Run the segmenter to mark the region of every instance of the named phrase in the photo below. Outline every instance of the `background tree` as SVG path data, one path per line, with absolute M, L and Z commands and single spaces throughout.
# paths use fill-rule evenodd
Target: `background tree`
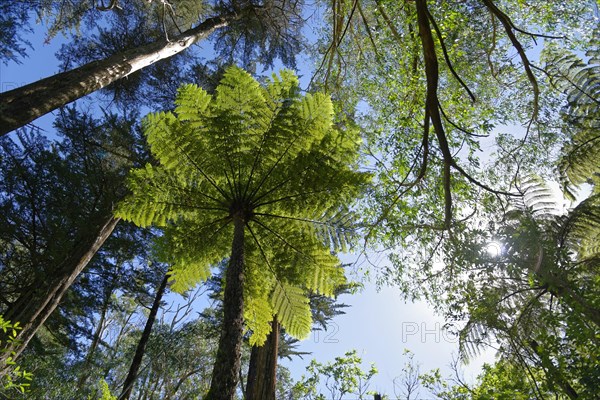
M 123 169 L 129 166 L 128 154 L 135 154 L 134 140 L 120 136 L 128 126 L 126 121 L 115 119 L 103 122 L 89 118 L 78 120 L 80 114 L 64 114 L 58 126 L 67 138 L 61 143 L 50 144 L 38 135 L 21 134 L 19 144 L 9 139 L 4 140 L 2 146 L 3 177 L 1 206 L 3 210 L 2 227 L 2 298 L 4 315 L 20 322 L 23 329 L 19 334 L 20 344 L 15 350 L 17 354 L 22 351 L 65 296 L 68 289 L 115 228 L 117 221 L 112 215 L 112 205 L 122 195 Z M 89 316 L 89 307 L 101 297 L 94 293 L 103 291 L 101 281 L 91 274 L 81 281 L 82 291 L 71 293 L 66 299 L 74 301 L 62 309 L 65 314 L 56 316 L 49 323 L 55 326 L 54 332 L 75 337 L 81 335 L 86 324 L 75 319 Z M 142 251 L 131 227 L 123 227 L 104 251 L 94 259 L 97 267 L 103 264 L 121 265 Z M 91 147 L 83 140 L 93 129 L 99 137 L 102 130 L 104 137 L 98 141 L 105 148 Z M 76 134 L 80 136 L 72 142 L 69 134 Z
M 301 380 L 295 384 L 292 390 L 292 397 L 296 399 L 317 400 L 328 398 L 335 400 L 341 400 L 353 396 L 357 399 L 366 399 L 372 397 L 369 391 L 370 379 L 377 374 L 377 370 L 374 364 L 371 365 L 368 371 L 363 371 L 361 364 L 363 359 L 358 356 L 356 350 L 345 352 L 344 356 L 336 357 L 334 361 L 323 364 L 313 359 L 307 368 L 307 376 L 303 375 Z M 322 392 L 322 385 L 329 391 L 329 395 L 325 396 Z
M 293 350 L 298 339 L 286 335 L 276 318 L 274 317 L 271 330 L 266 339 L 265 343 L 261 345 L 252 345 L 245 390 L 245 400 L 259 399 L 266 400 L 274 400 L 282 397 L 281 393 L 277 397 L 278 389 L 278 379 L 280 367 L 277 362 L 279 358 L 286 357 L 291 360 L 291 356 L 300 356 L 304 355 Z M 337 287 L 335 293 L 335 298 L 314 294 L 310 295 L 310 307 L 314 326 L 312 331 L 326 329 L 334 316 L 344 314 L 343 309 L 348 306 L 337 302 L 337 296 L 351 292 L 357 285 L 349 284 Z
M 169 277 L 167 272 L 162 279 L 156 290 L 156 292 L 142 335 L 138 344 L 127 375 L 123 384 L 123 390 L 120 396 L 121 399 L 128 400 L 131 395 L 133 389 L 133 385 L 136 379 L 140 369 L 145 350 L 149 340 L 155 320 L 156 320 L 162 299 L 166 291 Z
M 20 62 L 22 58 L 26 55 L 26 49 L 31 44 L 23 38 L 23 35 L 30 31 L 28 23 L 27 9 L 23 3 L 9 2 L 5 2 L 0 5 L 0 26 L 2 26 L 2 30 L 0 33 L 0 61 L 5 64 L 9 61 Z
M 484 214 L 489 228 L 473 228 L 473 233 L 463 236 L 453 249 L 446 246 L 445 251 L 452 253 L 453 278 L 441 288 L 441 292 L 454 293 L 446 304 L 437 303 L 450 319 L 470 321 L 460 331 L 462 348 L 468 357 L 486 344 L 496 342 L 504 360 L 519 367 L 528 377 L 536 398 L 544 398 L 546 390 L 568 398 L 592 398 L 597 382 L 598 368 L 595 355 L 588 350 L 594 345 L 600 324 L 598 297 L 600 289 L 597 284 L 598 240 L 598 197 L 594 179 L 599 173 L 589 157 L 596 150 L 593 123 L 599 110 L 594 103 L 597 78 L 595 68 L 578 61 L 568 74 L 563 67 L 575 62 L 573 56 L 563 56 L 549 59 L 556 63 L 547 67 L 554 85 L 566 91 L 564 130 L 573 137 L 565 147 L 559 165 L 563 181 L 569 191 L 575 194 L 578 184 L 591 183 L 591 191 L 586 198 L 580 197 L 577 206 L 563 210 L 550 190 L 538 180 L 530 179 L 516 187 L 524 194 L 522 200 L 509 202 L 500 212 Z M 495 240 L 503 250 L 494 257 L 484 253 L 485 244 Z
M 499 185 L 500 181 L 489 180 L 482 174 L 478 152 L 494 128 L 503 125 L 523 125 L 528 132 L 537 132 L 538 136 L 526 133 L 524 143 L 539 138 L 538 151 L 557 137 L 546 128 L 546 116 L 538 111 L 544 102 L 541 67 L 526 56 L 525 50 L 534 46 L 538 38 L 573 47 L 583 48 L 595 22 L 592 3 L 566 10 L 560 2 L 532 3 L 520 8 L 509 2 L 472 1 L 467 3 L 389 2 L 379 0 L 371 3 L 334 2 L 329 12 L 328 26 L 317 49 L 323 58 L 313 82 L 335 89 L 337 97 L 366 102 L 369 110 L 356 118 L 366 133 L 367 148 L 378 182 L 372 204 L 372 230 L 368 238 L 385 240 L 384 248 L 395 246 L 410 248 L 415 239 L 427 246 L 427 254 L 452 234 L 444 231 L 456 225 L 484 203 L 480 198 L 487 192 L 494 196 L 514 196 L 510 191 L 511 180 Z M 513 151 L 512 164 L 528 154 L 518 140 Z M 348 101 L 351 109 L 356 104 Z
M 420 375 L 420 382 L 424 388 L 428 390 L 435 398 L 447 400 L 463 400 L 475 398 L 482 399 L 511 398 L 522 400 L 529 399 L 541 399 L 552 398 L 563 399 L 567 398 L 548 387 L 541 378 L 543 374 L 540 369 L 533 369 L 526 373 L 522 370 L 521 366 L 506 359 L 499 359 L 493 364 L 484 364 L 481 372 L 474 383 L 468 385 L 461 376 L 456 362 L 452 366 L 453 372 L 456 376 L 444 378 L 438 369 Z
M 177 14 L 173 11 L 169 16 L 163 15 L 161 24 L 156 20 L 147 18 L 147 14 L 152 15 L 152 10 L 142 11 L 142 20 L 153 22 L 153 34 L 119 36 L 100 28 L 100 36 L 118 40 L 108 44 L 110 55 L 102 59 L 96 59 L 76 68 L 0 94 L 2 105 L 0 109 L 0 135 L 10 132 L 51 111 L 98 90 L 157 62 L 180 53 L 196 43 L 207 38 L 218 29 L 227 28 L 217 40 L 217 45 L 224 40 L 228 44 L 227 38 L 231 35 L 236 37 L 235 42 L 243 45 L 243 59 L 247 64 L 255 53 L 267 66 L 272 64 L 275 56 L 281 57 L 284 63 L 293 63 L 299 44 L 299 30 L 303 21 L 298 16 L 301 2 L 271 2 L 266 5 L 256 5 L 249 1 L 219 2 L 211 7 L 200 2 L 181 2 L 195 5 L 194 10 L 182 10 L 183 19 L 189 21 L 189 16 L 211 8 L 215 12 L 204 17 L 204 21 L 182 32 L 177 23 Z M 135 17 L 120 18 L 117 11 L 117 18 L 122 24 L 129 25 Z M 136 25 L 135 30 L 148 33 L 148 25 Z M 157 38 L 156 26 L 162 26 L 165 37 Z M 237 54 L 235 49 L 221 45 L 217 48 L 222 52 L 227 50 Z M 134 46 L 122 48 L 119 43 Z M 137 6 L 127 8 L 135 12 Z M 172 31 L 177 32 L 176 36 L 169 36 Z

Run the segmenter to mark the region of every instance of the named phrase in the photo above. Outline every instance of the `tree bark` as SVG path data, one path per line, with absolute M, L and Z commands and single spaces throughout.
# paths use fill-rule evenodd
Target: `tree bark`
M 278 354 L 279 334 L 279 324 L 276 317 L 273 318 L 271 331 L 264 345 L 259 347 L 257 346 L 252 347 L 248 374 L 245 400 L 276 400 L 276 378 Z
M 130 398 L 135 381 L 141 365 L 146 346 L 149 340 L 150 336 L 162 298 L 165 292 L 169 277 L 168 272 L 164 277 L 157 290 L 153 304 L 138 345 L 127 376 L 123 385 L 123 390 L 118 400 L 127 400 Z
M 160 41 L 124 51 L 102 60 L 94 61 L 74 69 L 48 77 L 19 88 L 5 92 L 0 94 L 0 137 L 58 108 L 89 94 L 156 62 L 176 55 L 199 41 L 204 39 L 216 30 L 226 26 L 236 18 L 235 13 L 207 19 L 196 27 L 188 30 L 169 41 Z
M 222 331 L 213 370 L 210 389 L 204 400 L 234 400 L 236 391 L 241 361 L 240 360 L 243 331 L 243 293 L 245 260 L 244 247 L 244 236 L 245 222 L 242 215 L 233 215 L 234 231 L 231 257 L 227 269 L 223 303 L 224 313 Z
M 15 360 L 26 347 L 38 330 L 57 307 L 68 289 L 114 230 L 120 219 L 111 215 L 104 223 L 100 225 L 96 235 L 82 240 L 76 245 L 72 253 L 63 263 L 57 274 L 57 277 L 48 284 L 46 292 L 40 296 L 34 293 L 28 293 L 21 298 L 29 299 L 28 303 L 19 300 L 5 312 L 5 318 L 13 322 L 19 322 L 22 328 L 17 337 L 17 342 L 6 347 L 6 351 L 0 352 L 0 377 L 4 376 L 7 371 L 6 360 L 11 357 Z M 2 343 L 6 343 L 3 337 Z

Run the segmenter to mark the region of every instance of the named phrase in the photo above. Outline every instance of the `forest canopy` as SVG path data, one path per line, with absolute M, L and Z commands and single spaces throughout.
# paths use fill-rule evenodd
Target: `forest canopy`
M 482 0 L 329 1 L 173 0 L 25 0 L 0 3 L 0 66 L 14 75 L 0 77 L 21 82 L 18 68 L 39 68 L 45 78 L 0 93 L 0 387 L 7 398 L 106 398 L 305 399 L 372 396 L 374 389 L 389 397 L 476 398 L 594 399 L 600 386 L 599 336 L 600 332 L 600 30 L 598 2 Z M 445 330 L 456 337 L 458 357 L 449 378 L 439 371 L 421 371 L 416 354 L 408 351 L 399 376 L 378 388 L 369 383 L 378 375 L 351 349 L 333 361 L 315 360 L 297 375 L 278 362 L 281 357 L 297 361 L 303 354 L 301 341 L 314 329 L 326 329 L 339 313 L 353 319 L 350 304 L 363 286 L 392 287 L 404 300 L 424 302 L 445 321 Z M 485 366 L 473 382 L 460 378 L 461 364 L 486 351 L 495 353 L 495 363 Z M 33 66 L 40 35 L 49 43 L 62 42 L 55 59 Z M 50 113 L 55 122 L 50 129 L 38 127 L 37 118 Z M 403 312 L 392 308 L 375 311 L 382 320 Z

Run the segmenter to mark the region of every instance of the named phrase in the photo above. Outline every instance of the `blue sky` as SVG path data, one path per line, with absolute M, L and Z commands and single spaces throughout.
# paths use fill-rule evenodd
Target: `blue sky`
M 456 339 L 443 332 L 444 321 L 435 315 L 425 303 L 406 303 L 400 297 L 399 290 L 392 287 L 384 287 L 378 292 L 373 283 L 366 282 L 364 290 L 358 294 L 341 296 L 340 301 L 352 306 L 346 310 L 346 314 L 335 318 L 328 332 L 315 332 L 306 340 L 301 343 L 299 350 L 313 352 L 312 356 L 307 356 L 303 359 L 282 362 L 291 369 L 293 378 L 299 379 L 311 358 L 326 362 L 352 349 L 356 349 L 363 359 L 367 370 L 369 363 L 374 362 L 379 370 L 379 374 L 373 381 L 371 389 L 393 396 L 392 379 L 400 374 L 406 359 L 403 355 L 404 349 L 410 349 L 415 355 L 415 361 L 421 364 L 422 373 L 434 368 L 440 368 L 449 374 L 447 366 L 458 349 Z M 30 56 L 21 65 L 13 63 L 8 65 L 0 64 L 0 90 L 5 91 L 58 72 L 57 62 L 54 55 L 65 39 L 59 36 L 48 44 L 44 43 L 44 34 L 29 37 L 34 49 L 29 51 Z M 471 380 L 476 374 L 483 362 L 493 362 L 492 353 L 487 353 L 475 360 L 464 369 L 467 380 Z M 33 123 L 47 131 L 52 132 L 53 115 L 47 115 Z M 306 80 L 310 75 L 310 69 L 304 62 L 300 69 Z M 353 255 L 347 255 L 347 261 L 353 261 Z M 422 390 L 423 398 L 427 398 Z

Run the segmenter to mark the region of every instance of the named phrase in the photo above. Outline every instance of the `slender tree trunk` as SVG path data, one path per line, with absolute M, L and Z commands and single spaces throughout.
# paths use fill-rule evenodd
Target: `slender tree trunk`
M 161 41 L 145 45 L 116 54 L 103 60 L 94 61 L 74 69 L 48 77 L 19 88 L 5 92 L 0 94 L 0 136 L 8 133 L 54 110 L 91 93 L 156 62 L 178 54 L 195 43 L 206 38 L 214 31 L 227 25 L 237 17 L 233 14 L 209 18 L 196 27 L 184 32 L 169 41 Z
M 45 287 L 49 288 L 43 296 L 26 294 L 30 301 L 27 305 L 23 306 L 22 302 L 17 302 L 16 307 L 10 307 L 5 314 L 6 318 L 14 322 L 20 322 L 22 329 L 17 335 L 18 342 L 0 353 L 0 377 L 6 373 L 6 360 L 12 356 L 13 360 L 17 358 L 47 319 L 57 307 L 68 289 L 100 248 L 113 231 L 120 219 L 111 216 L 99 228 L 95 236 L 80 241 L 72 253 L 64 262 L 55 279 Z M 3 339 L 1 343 L 6 343 Z
M 157 290 L 153 304 L 135 353 L 127 376 L 123 385 L 123 390 L 118 400 L 129 400 L 139 370 L 141 365 L 146 346 L 148 342 L 157 313 L 168 283 L 169 275 L 167 272 Z
M 78 381 L 77 386 L 78 391 L 82 391 L 90 375 L 90 367 L 94 358 L 96 350 L 100 341 L 100 338 L 104 330 L 104 326 L 106 317 L 110 303 L 111 296 L 113 292 L 112 286 L 105 294 L 103 305 L 100 314 L 100 318 L 93 336 L 92 342 L 89 349 L 84 362 L 83 370 Z
M 234 233 L 232 247 L 232 253 L 226 273 L 223 308 L 224 312 L 223 326 L 213 370 L 210 389 L 204 400 L 233 400 L 236 392 L 241 361 L 240 360 L 243 331 L 243 296 L 244 274 L 244 236 L 245 222 L 242 215 L 233 215 Z
M 276 390 L 276 378 L 278 354 L 279 336 L 279 323 L 275 317 L 272 322 L 272 329 L 264 345 L 259 347 L 255 346 L 252 349 L 248 374 L 245 400 L 276 400 L 275 396 Z

